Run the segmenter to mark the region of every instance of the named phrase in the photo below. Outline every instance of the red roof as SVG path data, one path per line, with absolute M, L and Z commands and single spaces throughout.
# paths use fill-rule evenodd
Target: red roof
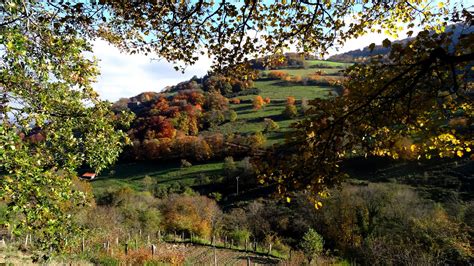
M 82 177 L 94 177 L 97 175 L 94 173 L 87 172 L 83 174 Z

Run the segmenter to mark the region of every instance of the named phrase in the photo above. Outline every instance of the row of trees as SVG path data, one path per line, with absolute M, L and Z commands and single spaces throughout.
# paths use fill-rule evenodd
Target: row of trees
M 258 73 L 257 71 L 249 70 L 251 72 L 247 72 L 245 76 L 227 75 L 216 73 L 207 75 L 201 78 L 193 77 L 191 80 L 180 83 L 167 89 L 166 92 L 176 92 L 190 90 L 201 90 L 207 92 L 218 92 L 225 96 L 229 96 L 233 94 L 237 94 L 243 92 L 243 91 L 252 89 L 254 84 L 253 80 L 257 77 Z
M 206 161 L 213 158 L 223 158 L 226 156 L 242 156 L 263 148 L 266 140 L 261 133 L 257 132 L 250 135 L 232 135 L 234 134 L 225 135 L 221 133 L 208 133 L 197 136 L 180 136 L 173 138 L 166 138 L 146 139 L 142 141 L 137 140 L 133 141 L 133 145 L 125 150 L 122 156 L 123 160 L 165 160 L 188 159 L 194 161 Z

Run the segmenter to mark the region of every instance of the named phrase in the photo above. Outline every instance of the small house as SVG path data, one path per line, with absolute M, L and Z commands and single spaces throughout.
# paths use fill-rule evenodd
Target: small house
M 95 173 L 88 172 L 84 173 L 81 177 L 82 179 L 91 180 L 95 178 L 96 176 L 96 174 Z

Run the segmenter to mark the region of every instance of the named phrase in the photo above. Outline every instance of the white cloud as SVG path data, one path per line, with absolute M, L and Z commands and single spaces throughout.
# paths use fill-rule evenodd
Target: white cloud
M 98 81 L 94 86 L 95 90 L 100 94 L 102 99 L 106 100 L 115 101 L 123 97 L 131 97 L 146 91 L 161 91 L 164 87 L 174 85 L 182 81 L 190 79 L 194 75 L 199 77 L 205 75 L 209 69 L 212 61 L 206 57 L 202 58 L 194 65 L 187 68 L 184 74 L 179 71 L 174 71 L 173 64 L 163 60 L 158 61 L 150 59 L 158 57 L 152 55 L 146 56 L 142 54 L 136 54 L 132 55 L 120 52 L 120 50 L 113 46 L 102 40 L 97 40 L 93 42 L 93 50 L 94 54 L 99 60 L 99 66 L 102 74 L 98 77 Z
M 397 38 L 390 37 L 389 35 L 382 33 L 373 33 L 371 32 L 357 38 L 348 40 L 342 47 L 334 47 L 329 51 L 329 55 L 333 55 L 343 53 L 354 50 L 361 49 L 365 47 L 371 45 L 369 44 L 374 43 L 377 45 L 381 45 L 384 39 L 388 39 L 391 41 L 404 39 L 408 37 L 405 31 L 400 31 Z M 415 33 L 411 36 L 415 36 L 421 29 L 417 28 L 416 29 L 412 29 Z
M 187 68 L 184 74 L 179 71 L 174 71 L 173 64 L 163 60 L 158 61 L 151 59 L 159 57 L 155 55 L 133 54 L 121 53 L 119 49 L 102 40 L 97 40 L 93 42 L 94 55 L 99 59 L 99 65 L 101 72 L 97 82 L 94 86 L 95 90 L 100 94 L 102 99 L 114 101 L 124 97 L 131 97 L 146 91 L 160 91 L 167 86 L 171 86 L 183 81 L 188 80 L 195 75 L 201 77 L 205 75 L 210 68 L 212 60 L 204 56 L 194 65 Z M 330 49 L 329 55 L 341 53 L 362 48 L 372 43 L 381 44 L 385 37 L 394 40 L 385 34 L 369 33 L 358 38 L 347 41 L 345 45 L 336 50 L 336 47 Z M 406 38 L 406 34 L 401 31 L 398 39 Z M 255 32 L 251 32 L 254 34 L 259 35 Z

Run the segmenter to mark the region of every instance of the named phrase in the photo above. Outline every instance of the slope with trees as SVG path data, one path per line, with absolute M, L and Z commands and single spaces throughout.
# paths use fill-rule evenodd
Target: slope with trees
M 283 1 L 231 3 L 227 1 L 165 2 L 145 2 L 109 1 L 88 2 L 11 0 L 0 3 L 1 86 L 2 90 L 0 138 L 1 199 L 7 204 L 8 227 L 16 235 L 34 234 L 44 250 L 60 251 L 78 239 L 75 220 L 69 218 L 85 203 L 85 194 L 73 182 L 77 169 L 87 166 L 98 172 L 116 159 L 127 138 L 123 131 L 131 117 L 125 113 L 112 113 L 109 103 L 100 101 L 90 85 L 98 73 L 94 61 L 87 58 L 83 53 L 90 50 L 90 39 L 101 37 L 130 53 L 155 53 L 169 61 L 175 62 L 177 69 L 196 62 L 203 53 L 213 57 L 213 73 L 248 80 L 250 58 L 260 58 L 274 54 L 282 56 L 282 51 L 293 46 L 302 53 L 324 52 L 335 43 L 342 44 L 347 40 L 381 28 L 391 35 L 401 31 L 400 22 L 408 24 L 406 30 L 418 26 L 436 30 L 436 35 L 424 30 L 407 45 L 384 43 L 391 51 L 388 60 L 353 66 L 348 69 L 339 96 L 313 100 L 306 119 L 296 123 L 287 143 L 268 150 L 261 148 L 253 150 L 262 156 L 253 159 L 262 183 L 277 184 L 281 195 L 291 202 L 292 191 L 305 193 L 319 209 L 329 190 L 341 184 L 345 177 L 339 169 L 342 161 L 352 156 L 389 156 L 395 159 L 428 159 L 436 157 L 463 157 L 472 154 L 472 84 L 467 78 L 473 58 L 473 34 L 462 35 L 461 41 L 452 48 L 450 34 L 441 31 L 450 21 L 471 28 L 473 17 L 469 7 L 439 4 L 435 7 L 427 1 L 413 1 L 357 3 L 322 1 Z M 436 229 L 407 222 L 416 231 L 424 228 L 431 232 L 443 232 L 443 228 L 454 228 L 443 212 L 434 209 L 431 216 L 415 217 L 423 225 L 433 217 L 439 217 Z M 347 252 L 362 247 L 361 241 L 347 244 L 344 237 L 333 246 L 344 248 Z M 170 128 L 159 116 L 148 121 L 159 129 Z M 362 224 L 360 239 L 384 242 L 383 238 L 373 239 Z M 445 238 L 428 243 L 456 243 L 465 236 L 456 236 L 456 242 Z M 182 131 L 194 132 L 184 128 L 187 115 L 176 119 Z M 449 245 L 440 248 L 442 254 L 451 254 Z M 419 254 L 435 252 L 423 246 Z M 229 85 L 221 84 L 224 92 L 230 91 Z M 166 136 L 172 136 L 172 130 L 166 130 Z M 357 222 L 364 215 L 355 214 Z M 445 256 L 444 263 L 452 258 Z M 348 16 L 353 18 L 348 26 Z M 216 84 L 224 83 L 217 79 Z

